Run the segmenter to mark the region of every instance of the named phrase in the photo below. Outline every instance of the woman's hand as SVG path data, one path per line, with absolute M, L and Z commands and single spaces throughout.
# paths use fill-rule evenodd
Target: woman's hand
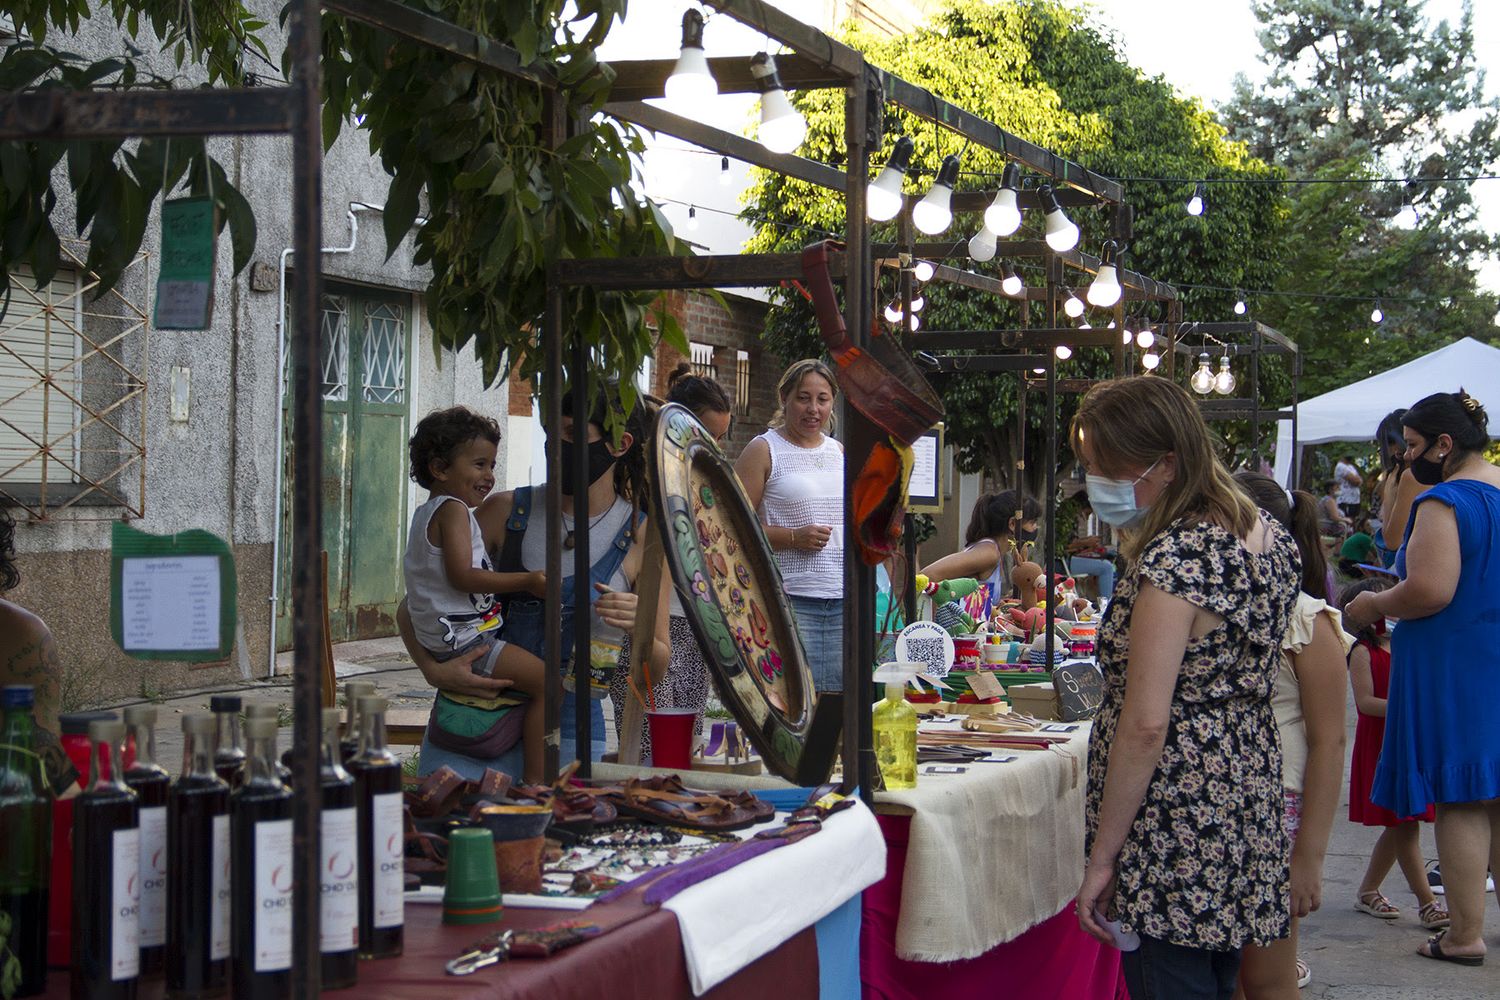
M 633 634 L 636 622 L 638 602 L 638 595 L 628 591 L 613 591 L 606 584 L 596 583 L 595 588 L 600 594 L 594 604 L 595 611 L 602 622 Z
M 1343 609 L 1343 621 L 1346 626 L 1350 626 L 1347 630 L 1353 633 L 1383 617 L 1383 613 L 1377 607 L 1377 592 L 1366 591 L 1355 596 Z
M 1322 873 L 1322 865 L 1320 860 L 1299 857 L 1294 853 L 1291 864 L 1291 914 L 1300 919 L 1319 909 L 1321 905 Z
M 489 647 L 483 643 L 473 649 L 447 661 L 435 661 L 428 657 L 418 660 L 417 664 L 427 682 L 438 689 L 452 693 L 483 698 L 493 698 L 503 693 L 515 683 L 505 678 L 484 677 L 473 673 L 472 665 L 488 653 Z
M 826 547 L 830 540 L 832 532 L 832 527 L 827 525 L 811 524 L 792 529 L 792 548 L 808 551 L 819 551 Z
M 1114 861 L 1106 862 L 1091 858 L 1086 867 L 1084 879 L 1076 900 L 1076 913 L 1080 928 L 1103 943 L 1113 946 L 1115 942 L 1110 932 L 1099 923 L 1096 915 L 1105 913 L 1114 895 L 1116 884 L 1116 875 Z

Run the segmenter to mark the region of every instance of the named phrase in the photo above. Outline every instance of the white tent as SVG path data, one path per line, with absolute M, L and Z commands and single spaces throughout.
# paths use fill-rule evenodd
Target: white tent
M 1500 413 L 1500 349 L 1467 337 L 1400 366 L 1299 403 L 1297 410 L 1299 447 L 1337 441 L 1372 441 L 1379 421 L 1394 409 L 1405 408 L 1431 393 L 1457 391 L 1461 386 Z M 1276 478 L 1286 486 L 1291 470 L 1291 420 L 1279 420 L 1275 461 Z M 1492 428 L 1493 436 L 1500 436 L 1500 425 Z

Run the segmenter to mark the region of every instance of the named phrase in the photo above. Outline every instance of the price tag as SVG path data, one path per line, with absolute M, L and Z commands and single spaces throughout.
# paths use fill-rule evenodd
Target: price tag
M 933 765 L 926 765 L 923 769 L 923 773 L 931 775 L 944 774 L 961 774 L 966 773 L 967 769 L 965 766 L 932 764 Z
M 991 672 L 981 671 L 976 671 L 969 676 L 969 687 L 977 699 L 984 700 L 1003 696 L 1004 688 Z

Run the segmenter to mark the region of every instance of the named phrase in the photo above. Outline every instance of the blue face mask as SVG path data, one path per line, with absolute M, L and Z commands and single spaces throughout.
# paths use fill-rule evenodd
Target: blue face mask
M 1129 529 L 1139 524 L 1149 510 L 1149 505 L 1138 505 L 1135 496 L 1135 486 L 1159 464 L 1159 458 L 1139 476 L 1130 480 L 1110 478 L 1091 474 L 1086 476 L 1086 490 L 1094 512 L 1102 522 L 1116 528 Z

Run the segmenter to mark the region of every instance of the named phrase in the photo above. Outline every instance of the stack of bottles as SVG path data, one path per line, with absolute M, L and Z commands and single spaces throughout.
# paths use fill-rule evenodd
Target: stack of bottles
M 126 708 L 123 722 L 109 715 L 88 720 L 87 789 L 71 803 L 71 995 L 95 998 L 134 998 L 140 978 L 161 975 L 170 998 L 204 998 L 232 994 L 240 1000 L 283 997 L 291 993 L 293 845 L 290 773 L 276 756 L 276 710 L 253 707 L 240 726 L 241 699 L 215 696 L 211 713 L 185 716 L 183 767 L 175 782 L 156 761 L 154 707 Z M 403 943 L 403 879 L 400 765 L 385 745 L 385 701 L 366 691 L 350 691 L 352 744 L 340 744 L 338 708 L 323 710 L 320 777 L 322 795 L 320 912 L 322 989 L 348 988 L 358 981 L 358 959 L 399 956 Z M 0 936 L 19 963 L 18 998 L 43 992 L 48 958 L 48 891 L 52 851 L 69 843 L 53 836 L 53 803 L 36 754 L 31 688 L 15 685 L 0 692 Z

